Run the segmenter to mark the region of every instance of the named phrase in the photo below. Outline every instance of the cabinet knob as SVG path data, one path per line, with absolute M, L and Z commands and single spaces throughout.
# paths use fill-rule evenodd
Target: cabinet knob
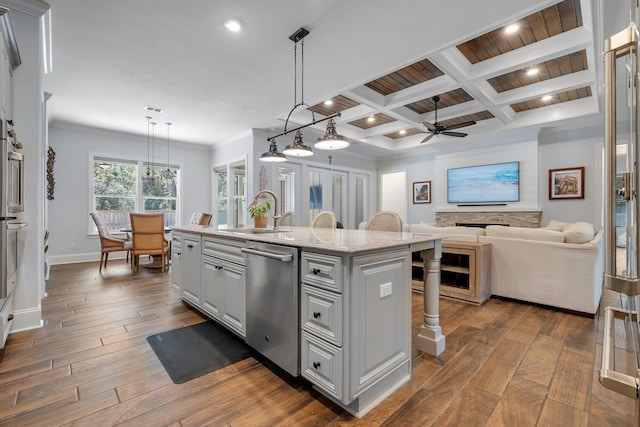
M 319 312 L 313 312 L 313 316 L 316 320 L 317 319 L 321 317 L 321 313 Z
M 194 247 L 192 244 L 188 244 L 187 246 L 190 250 L 191 249 Z
M 317 275 L 319 274 L 321 270 L 318 268 L 313 268 L 312 270 L 312 274 Z
M 179 256 L 181 255 L 181 252 L 176 252 L 176 255 Z
M 321 363 L 319 362 L 313 362 L 313 367 L 314 369 L 318 369 L 321 365 Z

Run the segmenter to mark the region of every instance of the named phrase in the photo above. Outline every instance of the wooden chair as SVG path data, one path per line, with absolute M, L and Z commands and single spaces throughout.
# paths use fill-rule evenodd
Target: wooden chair
M 197 212 L 192 214 L 192 216 L 190 220 L 190 224 L 195 225 L 210 225 L 211 220 L 212 218 L 212 214 L 206 213 L 197 213 Z
M 99 272 L 101 272 L 103 265 L 103 259 L 104 261 L 104 268 L 107 268 L 108 255 L 110 252 L 125 251 L 127 252 L 127 262 L 132 246 L 132 242 L 128 240 L 111 236 L 101 216 L 97 213 L 91 212 L 90 215 L 95 223 L 100 237 L 101 249 L 101 254 Z
M 402 221 L 400 217 L 397 213 L 389 211 L 380 211 L 373 216 L 369 221 L 366 226 L 366 230 L 387 231 L 398 232 L 402 232 Z
M 131 266 L 132 270 L 137 270 L 139 263 L 139 255 L 161 256 L 160 268 L 164 269 L 167 264 L 168 259 L 169 243 L 165 240 L 164 223 L 164 214 L 139 214 L 131 213 L 130 216 L 132 229 L 133 245 L 131 252 Z
M 281 226 L 295 226 L 295 213 L 293 212 L 287 212 L 282 215 L 282 216 L 279 222 L 280 227 Z
M 313 219 L 312 226 L 314 228 L 331 228 L 336 229 L 336 221 L 335 214 L 331 211 L 322 211 Z

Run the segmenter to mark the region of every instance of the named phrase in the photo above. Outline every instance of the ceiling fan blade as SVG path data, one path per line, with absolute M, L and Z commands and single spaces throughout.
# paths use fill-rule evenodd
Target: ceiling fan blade
M 468 121 L 466 122 L 460 123 L 447 126 L 447 130 L 451 130 L 460 128 L 473 125 L 477 123 L 474 121 Z
M 444 132 L 439 132 L 443 135 L 458 137 L 464 137 L 468 135 L 468 134 L 460 132 L 442 131 Z
M 423 122 L 423 123 L 427 128 L 428 130 L 432 131 L 432 132 L 437 130 L 437 128 L 434 124 L 427 122 Z
M 421 143 L 423 143 L 429 141 L 434 135 L 434 133 L 432 133 L 430 134 L 421 141 Z

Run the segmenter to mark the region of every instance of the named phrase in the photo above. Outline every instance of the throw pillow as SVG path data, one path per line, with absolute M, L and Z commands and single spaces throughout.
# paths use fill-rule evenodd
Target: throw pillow
M 562 233 L 564 237 L 566 243 L 572 243 L 581 244 L 586 243 L 592 240 L 596 233 L 596 229 L 594 225 L 586 222 L 577 222 L 566 227 Z
M 562 232 L 566 226 L 573 225 L 570 223 L 553 220 L 551 220 L 547 226 L 542 228 Z

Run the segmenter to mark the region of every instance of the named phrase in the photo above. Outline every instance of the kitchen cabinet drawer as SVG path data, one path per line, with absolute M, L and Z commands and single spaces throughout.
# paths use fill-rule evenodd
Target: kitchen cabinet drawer
M 246 264 L 243 254 L 241 252 L 241 248 L 244 247 L 246 242 L 241 240 L 221 239 L 209 237 L 203 237 L 203 247 L 202 251 L 203 255 L 208 255 L 239 264 L 244 265 Z
M 302 376 L 311 382 L 317 387 L 328 394 L 341 401 L 343 397 L 342 375 L 343 369 L 343 356 L 342 349 L 326 342 L 304 331 L 302 332 L 301 355 L 301 368 Z
M 13 317 L 13 294 L 12 292 L 4 302 L 4 305 L 0 307 L 2 310 L 0 313 L 0 349 L 4 347 L 9 333 L 11 329 Z
M 342 278 L 342 261 L 340 257 L 303 252 L 301 262 L 301 272 L 302 282 L 310 284 L 341 293 L 343 289 Z
M 308 285 L 303 285 L 302 290 L 301 318 L 303 329 L 338 346 L 342 347 L 342 317 L 343 295 L 327 291 Z

